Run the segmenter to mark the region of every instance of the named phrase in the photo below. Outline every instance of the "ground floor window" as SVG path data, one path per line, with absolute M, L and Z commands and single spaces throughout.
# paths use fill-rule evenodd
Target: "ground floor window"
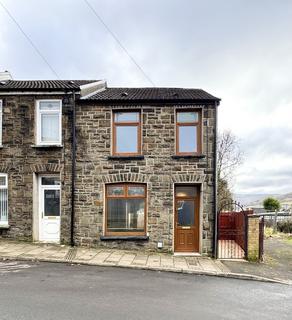
M 8 223 L 8 178 L 7 174 L 0 173 L 0 225 L 7 225 Z
M 142 184 L 112 184 L 106 186 L 106 235 L 145 235 L 146 190 L 146 186 Z

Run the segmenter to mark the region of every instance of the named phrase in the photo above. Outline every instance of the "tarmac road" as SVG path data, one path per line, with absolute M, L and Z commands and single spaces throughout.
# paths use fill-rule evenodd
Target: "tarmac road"
M 117 268 L 48 263 L 0 262 L 0 320 L 17 320 L 52 319 L 56 320 L 71 319 L 85 320 L 92 319 L 168 319 L 217 319 L 291 319 L 292 309 L 292 286 L 251 281 L 212 277 Z

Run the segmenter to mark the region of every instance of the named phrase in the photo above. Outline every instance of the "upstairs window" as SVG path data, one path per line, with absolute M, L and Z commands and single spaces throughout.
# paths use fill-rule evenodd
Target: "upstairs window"
M 7 174 L 1 173 L 0 174 L 0 226 L 3 225 L 8 225 L 8 178 Z
M 177 111 L 176 116 L 176 154 L 181 155 L 196 155 L 201 153 L 201 113 L 198 111 Z
M 141 154 L 141 117 L 140 112 L 113 112 L 113 139 L 112 143 L 113 147 L 113 155 L 137 155 Z
M 0 147 L 2 144 L 2 119 L 3 107 L 2 100 L 0 100 Z
M 37 103 L 37 145 L 61 145 L 61 134 L 62 130 L 61 125 L 61 121 L 62 107 L 61 100 L 38 100 Z
M 113 184 L 111 185 L 107 185 L 106 190 L 106 229 L 105 231 L 106 235 L 145 235 L 145 230 L 146 190 L 146 186 L 142 184 Z

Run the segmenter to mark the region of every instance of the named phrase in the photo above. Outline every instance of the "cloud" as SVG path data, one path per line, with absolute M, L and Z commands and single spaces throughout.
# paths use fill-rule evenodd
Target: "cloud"
M 204 1 L 152 0 L 143 1 L 129 0 L 109 0 L 105 1 L 89 0 L 92 5 L 126 48 L 157 86 L 200 87 L 223 99 L 219 111 L 219 129 L 231 129 L 240 139 L 246 155 L 246 161 L 239 171 L 234 188 L 236 192 L 258 189 L 273 193 L 277 190 L 291 191 L 292 185 L 287 178 L 276 179 L 275 172 L 270 167 L 285 168 L 290 161 L 292 104 L 292 44 L 291 39 L 292 21 L 291 16 L 292 4 L 290 0 L 275 1 L 271 0 L 230 0 L 222 1 L 208 0 Z M 86 5 L 84 1 L 56 0 L 39 1 L 35 0 L 2 0 L 33 41 L 37 45 L 61 78 L 88 78 L 107 79 L 110 86 L 150 86 L 149 82 L 131 61 Z M 50 79 L 54 76 L 0 6 L 0 69 L 10 70 L 17 79 Z M 246 174 L 251 167 L 254 174 L 246 181 Z M 282 172 L 291 177 L 288 170 Z

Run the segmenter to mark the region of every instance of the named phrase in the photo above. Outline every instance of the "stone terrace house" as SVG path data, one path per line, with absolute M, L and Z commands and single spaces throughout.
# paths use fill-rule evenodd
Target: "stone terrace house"
M 219 99 L 200 89 L 164 88 L 109 88 L 104 81 L 48 81 L 27 81 L 1 80 L 0 85 L 0 237 L 46 242 L 69 243 L 78 245 L 103 246 L 149 250 L 160 250 L 172 252 L 211 254 L 216 227 L 216 127 Z

